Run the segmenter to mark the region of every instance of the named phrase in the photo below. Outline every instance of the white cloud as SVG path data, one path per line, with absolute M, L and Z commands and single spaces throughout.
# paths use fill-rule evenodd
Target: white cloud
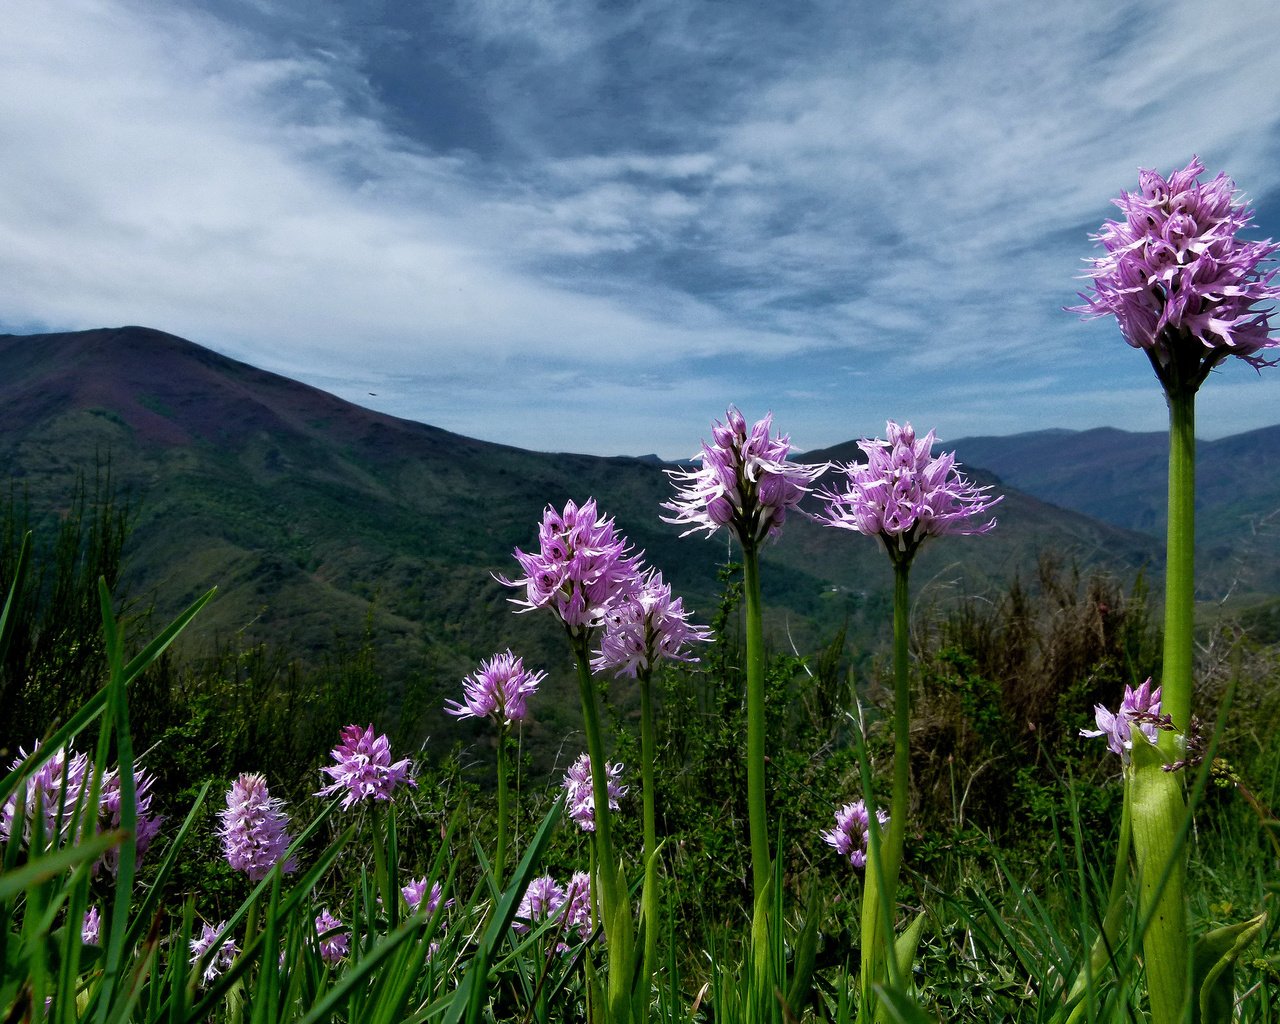
M 445 34 L 387 25 L 384 33 L 463 72 L 492 144 L 434 150 L 373 72 L 367 38 L 280 39 L 195 9 L 121 0 L 12 1 L 0 37 L 0 133 L 12 158 L 0 162 L 0 304 L 7 322 L 69 327 L 138 322 L 174 331 L 285 374 L 350 383 L 351 398 L 374 390 L 389 410 L 492 438 L 481 426 L 515 402 L 547 430 L 535 447 L 570 447 L 555 410 L 608 423 L 582 450 L 686 452 L 674 434 L 649 444 L 643 424 L 709 417 L 743 395 L 794 414 L 809 447 L 842 440 L 838 402 L 823 400 L 852 358 L 858 371 L 864 431 L 906 403 L 956 436 L 1050 425 L 1148 425 L 1147 402 L 1131 405 L 1146 371 L 1142 355 L 1067 314 L 1093 230 L 1140 165 L 1181 166 L 1194 150 L 1256 195 L 1280 193 L 1280 78 L 1268 72 L 1280 39 L 1280 9 L 1271 4 L 1168 5 L 1153 19 L 1145 5 L 1094 0 L 1059 8 L 982 0 L 948 4 L 691 7 L 673 0 L 650 0 L 621 12 L 567 0 L 459 2 Z M 1273 417 L 1275 382 L 1238 390 L 1237 418 Z M 340 34 L 345 0 L 334 0 L 330 20 Z
M 32 3 L 13 6 L 0 51 L 0 131 L 24 157 L 0 181 L 0 303 L 55 323 L 79 325 L 143 321 L 236 349 L 269 339 L 274 363 L 321 346 L 336 363 L 351 346 L 385 360 L 424 357 L 449 365 L 543 349 L 557 359 L 595 360 L 715 350 L 725 338 L 650 318 L 595 295 L 571 293 L 517 269 L 521 243 L 511 236 L 539 226 L 537 207 L 489 223 L 487 214 L 512 214 L 470 187 L 455 158 L 438 161 L 347 109 L 328 83 L 324 57 L 283 59 L 255 54 L 253 39 L 193 12 L 156 18 L 151 8 L 88 2 L 54 7 Z M 542 230 L 561 228 L 569 240 L 626 232 L 636 225 L 688 214 L 681 197 L 663 192 L 645 198 L 641 209 L 621 186 L 603 185 L 590 194 L 551 205 Z M 369 187 L 350 187 L 349 177 L 371 181 Z M 423 203 L 421 182 L 435 194 Z

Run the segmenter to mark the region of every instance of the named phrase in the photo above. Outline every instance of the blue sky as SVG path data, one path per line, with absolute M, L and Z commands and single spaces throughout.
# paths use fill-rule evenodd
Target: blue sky
M 753 419 L 768 410 L 800 449 L 882 432 L 885 418 L 908 419 L 946 439 L 1050 427 L 1164 429 L 1166 409 L 1145 357 L 1125 345 L 1113 325 L 1067 315 L 1095 231 L 1142 165 L 1169 171 L 1198 153 L 1213 175 L 1224 169 L 1259 209 L 1254 237 L 1280 236 L 1280 3 L 1222 3 L 828 2 L 696 0 L 207 0 L 201 4 L 113 0 L 7 0 L 0 21 L 0 330 L 21 333 L 137 323 L 159 328 L 380 410 L 481 438 L 545 450 L 686 457 L 731 401 Z M 1200 394 L 1199 433 L 1210 438 L 1279 422 L 1280 368 L 1258 375 L 1241 363 L 1217 372 Z

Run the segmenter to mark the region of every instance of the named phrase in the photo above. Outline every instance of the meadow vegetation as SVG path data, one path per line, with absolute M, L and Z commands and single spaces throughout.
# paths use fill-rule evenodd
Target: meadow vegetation
M 425 751 L 400 708 L 384 706 L 376 635 L 310 666 L 262 643 L 182 660 L 164 651 L 128 683 L 128 722 L 138 762 L 154 776 L 150 803 L 167 821 L 122 904 L 109 873 L 78 868 L 23 891 L 4 888 L 4 1019 L 443 1019 L 544 1020 L 586 1020 L 603 953 L 598 929 L 555 953 L 559 938 L 507 929 L 488 948 L 483 1000 L 465 1009 L 456 994 L 502 905 L 490 863 L 497 830 L 491 751 L 479 729 L 434 737 Z M 913 714 L 911 816 L 897 901 L 925 914 L 911 990 L 922 1019 L 1046 1021 L 1062 1018 L 1062 994 L 1086 957 L 1108 900 L 1105 856 L 1119 829 L 1122 791 L 1114 757 L 1078 733 L 1126 685 L 1160 672 L 1160 633 L 1144 581 L 1079 570 L 1046 554 L 1033 577 L 954 606 L 915 606 L 911 634 Z M 662 967 L 650 992 L 655 1020 L 748 1020 L 743 939 L 752 919 L 745 774 L 741 751 L 746 719 L 741 564 L 721 570 L 722 599 L 698 663 L 664 665 L 655 677 Z M 765 684 L 776 870 L 783 887 L 776 925 L 786 1020 L 851 1020 L 856 1012 L 861 875 L 819 838 L 837 805 L 859 794 L 858 737 L 873 769 L 875 804 L 888 803 L 893 669 L 884 656 L 851 650 L 839 634 L 815 652 L 770 651 Z M 8 621 L 2 746 L 10 760 L 99 694 L 107 655 L 93 580 L 118 581 L 130 512 L 105 483 L 77 490 L 60 527 L 17 574 L 25 517 L 20 503 L 5 511 L 0 586 L 17 585 Z M 1239 924 L 1274 895 L 1276 853 L 1261 822 L 1280 798 L 1280 651 L 1225 622 L 1199 637 L 1198 707 L 1228 709 L 1190 843 L 1192 912 L 1205 927 Z M 244 772 L 263 772 L 296 823 L 315 822 L 298 851 L 309 872 L 253 884 L 227 864 L 218 834 L 223 792 Z M 386 726 L 395 753 L 415 758 L 418 787 L 346 816 L 312 794 L 341 727 L 351 721 Z M 512 849 L 518 857 L 538 847 L 526 878 L 549 875 L 563 883 L 589 862 L 588 836 L 555 816 L 561 780 L 517 747 L 513 768 Z M 614 818 L 619 849 L 641 849 L 635 683 L 601 683 L 611 759 L 626 763 L 632 790 Z M 116 956 L 137 991 L 107 995 L 103 947 L 83 946 L 74 980 L 63 973 L 76 933 L 69 914 L 87 904 L 124 908 L 129 930 Z M 1280 1020 L 1280 970 L 1273 922 L 1235 964 L 1236 1020 Z M 259 944 L 209 981 L 188 960 L 203 923 L 222 924 L 246 947 L 245 919 L 256 906 L 257 923 L 274 914 L 270 940 L 291 959 L 276 977 Z M 378 899 L 414 878 L 445 882 L 452 901 L 435 919 L 409 916 L 394 926 Z M 1099 1000 L 1084 1019 L 1141 1019 L 1141 969 L 1099 978 Z M 136 650 L 158 631 L 144 604 L 115 593 L 119 633 Z M 352 930 L 347 956 L 330 963 L 321 956 L 312 920 L 329 908 Z M 397 851 L 388 881 L 378 881 L 370 834 L 379 828 Z M 66 738 L 87 753 L 110 731 L 99 717 Z M 63 984 L 76 994 L 43 1017 L 35 1004 Z M 29 853 L 8 842 L 4 874 L 20 877 Z M 379 979 L 412 971 L 403 991 Z M 44 926 L 43 950 L 34 950 L 37 908 Z M 566 745 L 559 769 L 580 749 Z

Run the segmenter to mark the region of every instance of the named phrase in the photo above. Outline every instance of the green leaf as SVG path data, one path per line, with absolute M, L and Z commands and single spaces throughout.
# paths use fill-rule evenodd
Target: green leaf
M 881 1018 L 896 1024 L 937 1024 L 937 1018 L 931 1018 L 915 1000 L 904 992 L 877 983 L 874 988 L 878 998 Z
M 801 931 L 796 941 L 793 965 L 793 975 L 786 997 L 787 1006 L 794 1010 L 807 1002 L 811 990 L 816 954 L 818 933 L 822 910 L 818 887 L 814 885 L 810 894 Z
M 1213 930 L 1203 936 L 1196 942 L 1193 953 L 1193 989 L 1197 994 L 1195 1009 L 1194 1024 L 1227 1024 L 1231 1021 L 1234 1001 L 1234 964 L 1241 954 L 1262 930 L 1267 916 L 1263 913 L 1247 921 Z
M 0 662 L 6 656 L 10 642 L 13 628 L 11 613 L 16 606 L 19 590 L 22 584 L 29 555 L 30 542 L 32 534 L 29 530 L 24 536 L 14 570 L 11 586 L 2 611 L 0 611 Z
M 894 945 L 894 954 L 898 969 L 899 978 L 903 979 L 903 985 L 911 976 L 911 971 L 917 949 L 921 936 L 925 919 L 925 914 L 923 910 L 897 938 Z
M 82 863 L 94 861 L 109 849 L 122 843 L 126 837 L 124 832 L 117 830 L 98 834 L 74 846 L 61 848 L 52 853 L 33 858 L 21 867 L 0 875 L 0 900 L 6 900 L 31 887 L 45 882 Z

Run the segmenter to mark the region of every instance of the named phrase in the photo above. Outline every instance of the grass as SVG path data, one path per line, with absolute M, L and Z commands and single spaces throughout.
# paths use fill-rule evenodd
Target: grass
M 548 708 L 542 726 L 563 738 L 552 764 L 517 756 L 512 852 L 521 862 L 505 887 L 493 878 L 492 754 L 479 727 L 453 753 L 420 760 L 417 791 L 347 814 L 310 796 L 338 725 L 377 717 L 376 623 L 321 671 L 305 671 L 257 644 L 194 663 L 173 655 L 181 621 L 149 645 L 102 601 L 107 630 L 65 640 L 104 658 L 110 683 L 47 737 L 42 752 L 74 738 L 101 773 L 139 751 L 171 816 L 162 841 L 138 862 L 126 821 L 95 836 L 84 808 L 67 812 L 82 838 L 44 851 L 40 837 L 5 841 L 0 879 L 0 1020 L 191 1021 L 601 1021 L 608 954 L 598 925 L 571 933 L 553 917 L 520 934 L 509 927 L 529 880 L 544 873 L 562 881 L 589 860 L 585 836 L 560 821 L 558 773 L 581 748 L 573 715 Z M 1094 700 L 1113 703 L 1119 682 L 1145 673 L 1158 650 L 1141 588 L 1048 565 L 1032 584 L 948 611 L 917 610 L 912 681 L 915 710 L 912 813 L 897 901 L 902 922 L 920 921 L 918 954 L 892 987 L 879 990 L 883 1019 L 1071 1023 L 1142 1020 L 1145 986 L 1137 910 L 1126 897 L 1103 944 L 1119 810 L 1117 768 L 1110 756 L 1076 736 Z M 727 570 L 713 644 L 700 664 L 659 676 L 657 785 L 661 836 L 660 971 L 637 1001 L 650 1021 L 849 1023 L 858 1018 L 860 876 L 817 839 L 836 806 L 860 794 L 882 802 L 889 742 L 875 659 L 850 659 L 842 636 L 810 657 L 771 656 L 765 678 L 775 877 L 762 907 L 749 907 L 742 744 L 743 717 L 736 575 Z M 1225 763 L 1210 778 L 1189 841 L 1193 930 L 1214 933 L 1228 955 L 1235 1006 L 1206 1020 L 1280 1021 L 1274 825 L 1262 824 L 1280 800 L 1280 659 L 1273 648 L 1218 636 L 1205 643 L 1198 705 L 1213 706 L 1233 673 L 1241 682 L 1220 742 Z M 221 861 L 217 813 L 226 784 L 242 770 L 263 770 L 289 801 L 303 870 L 250 885 Z M 238 950 L 207 982 L 187 951 L 204 923 L 222 924 Z M 638 798 L 617 817 L 615 836 L 633 892 L 640 884 Z M 441 881 L 452 904 L 432 914 L 407 912 L 398 891 L 410 876 Z M 634 764 L 636 737 L 629 701 L 605 704 L 615 755 Z M 341 917 L 351 948 L 336 964 L 322 958 L 314 919 L 325 908 Z M 83 942 L 78 923 L 92 904 L 104 914 L 101 943 Z M 120 850 L 121 875 L 91 866 L 106 849 Z M 854 739 L 864 731 L 871 782 L 862 784 Z M 18 792 L 19 771 L 0 781 L 0 802 Z M 845 712 L 858 692 L 866 710 L 857 727 Z M 852 664 L 872 683 L 854 689 Z M 17 614 L 0 633 L 16 638 Z

